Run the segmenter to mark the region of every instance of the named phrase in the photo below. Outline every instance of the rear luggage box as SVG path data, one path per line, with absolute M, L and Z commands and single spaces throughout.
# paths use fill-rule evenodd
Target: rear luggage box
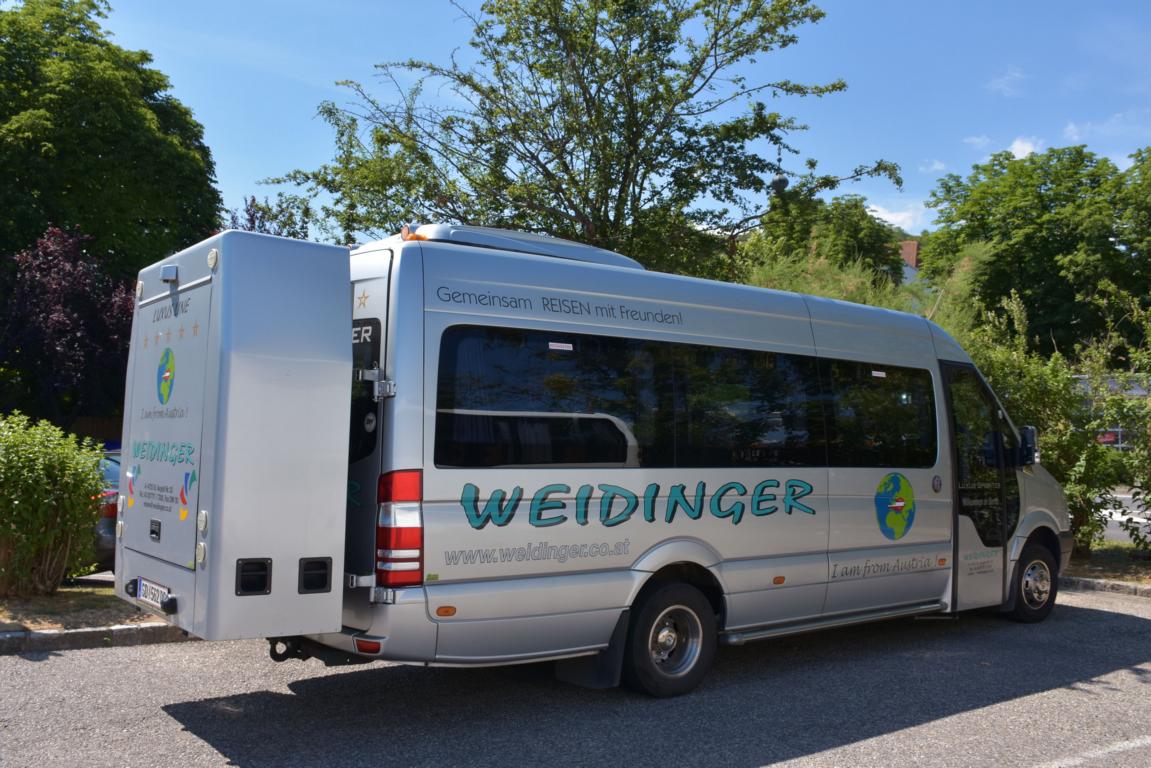
M 210 640 L 340 631 L 351 379 L 351 287 L 347 249 L 242 232 L 225 232 L 139 272 L 126 390 L 123 453 L 125 480 L 120 487 L 116 584 L 119 596 L 153 611 L 192 634 Z

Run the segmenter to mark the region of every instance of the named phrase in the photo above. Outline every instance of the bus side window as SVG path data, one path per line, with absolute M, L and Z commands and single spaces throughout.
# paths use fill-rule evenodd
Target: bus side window
M 828 459 L 831 466 L 931 468 L 936 464 L 938 445 L 933 384 L 930 372 L 926 370 L 841 360 L 826 359 L 820 364 L 830 395 L 828 406 Z

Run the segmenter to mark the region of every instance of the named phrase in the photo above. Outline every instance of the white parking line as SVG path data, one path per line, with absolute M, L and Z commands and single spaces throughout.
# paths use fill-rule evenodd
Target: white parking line
M 1140 738 L 1118 742 L 1103 748 L 1086 752 L 1078 756 L 1063 759 L 1043 764 L 1036 768 L 1072 768 L 1085 765 L 1089 762 L 1108 757 L 1115 754 L 1144 748 L 1151 747 L 1151 735 Z

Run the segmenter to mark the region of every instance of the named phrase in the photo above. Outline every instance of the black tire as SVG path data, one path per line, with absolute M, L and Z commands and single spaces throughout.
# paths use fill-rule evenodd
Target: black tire
M 623 672 L 624 683 L 629 687 L 656 697 L 669 697 L 688 693 L 699 684 L 711 666 L 716 646 L 716 618 L 713 608 L 705 596 L 695 587 L 681 583 L 667 583 L 655 587 L 641 596 L 634 607 L 629 625 Z
M 1053 610 L 1058 590 L 1057 566 L 1054 555 L 1044 546 L 1032 543 L 1025 546 L 1016 568 L 1012 587 L 1014 591 L 1014 605 L 1010 614 L 1014 620 L 1026 623 L 1036 623 L 1045 619 Z

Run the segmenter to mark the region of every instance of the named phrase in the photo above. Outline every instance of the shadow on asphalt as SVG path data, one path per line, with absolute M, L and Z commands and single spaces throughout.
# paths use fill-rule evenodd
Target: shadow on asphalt
M 476 670 L 375 667 L 301 680 L 290 685 L 291 694 L 262 692 L 169 705 L 166 712 L 238 766 L 539 764 L 659 766 L 758 765 L 810 755 L 939 719 L 1054 689 L 1075 688 L 1088 694 L 1106 684 L 1096 678 L 1123 669 L 1151 684 L 1151 670 L 1135 668 L 1151 660 L 1151 619 L 1063 605 L 1042 625 L 1020 625 L 990 614 L 967 614 L 956 620 L 896 621 L 720 649 L 710 675 L 693 695 L 659 701 L 622 690 L 590 691 L 555 682 L 548 665 Z

